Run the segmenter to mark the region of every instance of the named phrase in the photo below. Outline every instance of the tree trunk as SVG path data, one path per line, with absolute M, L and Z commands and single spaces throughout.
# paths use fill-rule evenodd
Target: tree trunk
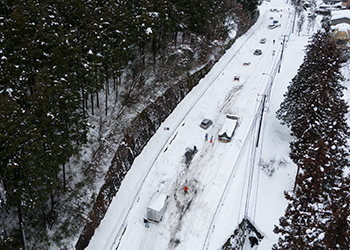
M 115 90 L 116 94 L 116 102 L 118 99 L 119 91 L 119 87 L 121 83 L 121 73 L 118 73 L 117 77 L 117 81 L 116 92 Z
M 27 250 L 26 246 L 25 231 L 24 233 L 23 222 L 23 218 L 21 206 L 21 201 L 19 201 L 18 208 L 18 216 L 20 229 L 21 239 L 23 247 L 24 250 Z
M 81 90 L 82 100 L 82 104 L 83 114 L 85 118 L 85 102 L 84 98 L 85 100 L 84 95 L 84 90 L 82 85 Z
M 42 203 L 41 206 L 42 213 L 42 217 L 44 222 L 44 226 L 45 224 L 46 228 L 49 224 L 49 220 L 46 215 L 45 210 L 44 203 Z
M 88 96 L 86 96 L 86 99 L 84 96 L 85 102 L 85 107 L 87 111 L 88 108 Z
M 106 87 L 105 94 L 106 94 L 105 99 L 105 106 L 106 104 L 105 110 L 106 108 L 105 113 L 106 117 L 108 113 L 108 99 L 109 87 L 108 76 L 106 76 L 106 85 L 105 89 Z
M 91 107 L 92 115 L 94 115 L 94 107 L 93 94 L 91 94 Z
M 116 88 L 116 76 L 114 72 L 113 74 L 113 89 L 115 92 Z
M 62 167 L 63 181 L 63 189 L 65 193 L 66 191 L 66 175 L 65 164 L 64 162 Z
M 174 33 L 174 41 L 175 45 L 174 43 L 175 48 L 177 48 L 177 39 L 178 33 L 176 30 Z
M 55 205 L 54 196 L 52 192 L 51 192 L 50 196 L 51 202 L 50 215 L 51 215 L 49 219 L 50 219 L 49 222 L 49 228 L 51 231 L 55 220 L 55 214 L 54 209 L 55 211 Z

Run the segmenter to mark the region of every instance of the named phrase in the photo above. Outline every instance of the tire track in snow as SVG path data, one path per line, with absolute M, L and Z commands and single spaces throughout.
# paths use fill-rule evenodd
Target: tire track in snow
M 155 157 L 152 161 L 145 174 L 138 189 L 137 190 L 129 208 L 124 218 L 121 226 L 115 225 L 112 232 L 117 232 L 113 239 L 112 243 L 109 241 L 105 244 L 104 249 L 118 249 L 119 246 L 122 240 L 123 235 L 127 228 L 127 219 L 135 203 L 138 199 L 141 190 L 147 178 L 155 163 L 160 155 L 170 144 L 169 142 L 170 138 L 174 138 L 176 136 L 175 132 L 177 131 L 179 127 L 184 125 L 184 120 L 193 109 L 195 106 L 201 99 L 208 90 L 215 82 L 227 67 L 240 51 L 245 44 L 255 33 L 260 27 L 264 23 L 261 23 L 255 27 L 252 27 L 253 31 L 249 34 L 238 48 L 229 59 L 222 67 L 209 83 L 202 91 L 191 105 L 187 111 L 182 117 L 176 125 L 172 131 L 170 135 L 165 141 L 157 153 Z
M 248 136 L 246 136 L 238 157 L 234 164 L 232 171 L 223 191 L 219 202 L 217 206 L 210 225 L 208 229 L 202 249 L 208 249 L 210 244 L 210 234 L 214 231 L 215 227 L 214 221 L 220 209 L 220 205 L 224 203 L 225 197 L 227 194 L 228 188 L 231 184 L 232 180 L 234 176 L 234 172 L 241 157 L 245 147 L 248 147 L 249 142 L 257 136 L 254 132 L 256 128 L 257 123 L 260 117 L 260 113 L 263 112 L 264 102 L 268 102 L 271 94 L 273 82 L 278 70 L 281 65 L 282 61 L 282 57 L 283 50 L 279 49 L 277 54 L 275 58 L 277 58 L 279 53 L 282 56 L 277 60 L 276 60 L 272 67 L 270 76 L 271 78 L 268 82 L 264 91 L 264 95 L 267 97 L 265 101 L 261 101 L 257 109 L 250 127 L 249 130 Z M 249 183 L 248 184 L 248 189 L 246 194 L 245 207 L 245 212 L 246 214 L 249 205 L 250 199 L 251 194 L 249 188 L 251 188 L 252 183 Z M 250 168 L 248 180 L 249 178 L 249 182 L 253 181 L 252 180 L 253 176 L 253 172 Z M 290 22 L 285 30 L 290 36 L 290 24 Z M 240 208 L 242 205 L 242 201 L 244 194 L 242 193 Z

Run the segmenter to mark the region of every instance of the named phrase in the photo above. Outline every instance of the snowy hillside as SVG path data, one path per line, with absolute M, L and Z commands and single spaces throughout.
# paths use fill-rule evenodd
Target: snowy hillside
M 293 21 L 293 14 L 291 6 L 280 0 L 263 3 L 259 8 L 260 14 L 259 20 L 246 34 L 239 38 L 207 75 L 186 97 L 166 120 L 135 161 L 90 243 L 87 249 L 120 249 L 124 250 L 159 249 L 219 249 L 227 240 L 244 218 L 248 218 L 264 237 L 259 244 L 258 249 L 271 249 L 278 237 L 273 232 L 273 227 L 284 213 L 286 206 L 283 191 L 292 189 L 296 170 L 288 157 L 290 136 L 288 129 L 280 124 L 275 115 L 289 82 L 295 75 L 304 57 L 303 49 L 307 42 L 310 34 L 302 31 L 299 37 L 296 32 L 292 33 Z M 147 229 L 143 221 L 150 203 L 160 193 L 169 196 L 167 209 L 161 222 L 157 224 L 153 223 Z M 239 117 L 238 126 L 232 141 L 228 143 L 219 142 L 217 137 L 224 124 L 226 114 L 233 114 Z M 206 131 L 198 126 L 204 118 L 212 119 L 213 124 Z M 195 145 L 198 151 L 186 160 L 185 153 L 192 152 Z M 267 28 L 274 20 L 281 26 L 273 29 Z M 256 49 L 262 49 L 262 55 L 253 55 Z M 185 185 L 189 188 L 188 193 L 183 192 Z M 266 43 L 260 43 L 261 38 L 266 38 Z M 208 140 L 204 137 L 208 132 Z

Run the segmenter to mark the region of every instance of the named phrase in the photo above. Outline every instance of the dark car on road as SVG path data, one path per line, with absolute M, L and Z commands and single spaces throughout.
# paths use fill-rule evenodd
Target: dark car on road
M 261 55 L 262 53 L 261 49 L 257 49 L 254 51 L 254 55 Z
M 200 127 L 204 129 L 205 129 L 209 128 L 212 124 L 213 122 L 209 119 L 205 119 L 201 122 Z

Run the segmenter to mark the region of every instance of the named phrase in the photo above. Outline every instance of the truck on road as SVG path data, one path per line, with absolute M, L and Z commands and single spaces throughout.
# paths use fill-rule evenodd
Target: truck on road
M 227 143 L 230 142 L 234 134 L 238 124 L 238 120 L 239 118 L 237 116 L 229 114 L 227 114 L 226 117 L 225 123 L 218 136 L 219 141 Z
M 164 194 L 159 194 L 155 199 L 147 208 L 147 218 L 149 221 L 158 222 L 156 223 L 160 222 L 166 209 L 167 205 L 168 196 Z

